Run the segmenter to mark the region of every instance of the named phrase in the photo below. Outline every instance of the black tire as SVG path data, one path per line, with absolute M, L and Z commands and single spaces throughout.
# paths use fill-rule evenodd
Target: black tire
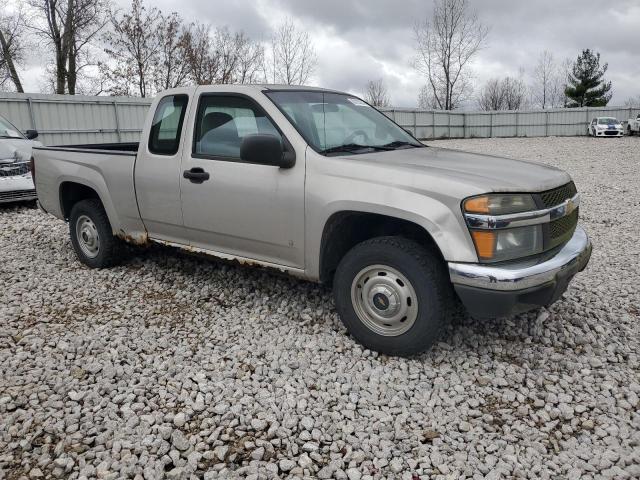
M 106 213 L 100 201 L 96 199 L 86 199 L 78 202 L 72 208 L 69 219 L 69 226 L 71 241 L 76 254 L 79 260 L 86 265 L 92 268 L 107 268 L 115 265 L 121 260 L 122 249 L 121 241 L 113 236 L 112 229 Z M 82 241 L 80 237 L 79 224 L 79 220 L 86 222 L 87 217 L 95 227 L 99 241 L 95 256 L 87 254 L 86 248 L 81 247 Z
M 400 237 L 379 237 L 361 243 L 352 248 L 339 263 L 334 279 L 334 294 L 337 311 L 350 334 L 361 344 L 367 348 L 387 355 L 406 356 L 418 354 L 427 350 L 439 339 L 447 318 L 452 309 L 452 288 L 443 262 L 439 256 L 413 241 Z M 394 336 L 386 336 L 373 330 L 363 322 L 356 311 L 357 307 L 352 300 L 352 286 L 359 283 L 356 279 L 366 268 L 381 265 L 390 267 L 406 277 L 415 294 L 417 302 L 417 314 L 409 330 Z

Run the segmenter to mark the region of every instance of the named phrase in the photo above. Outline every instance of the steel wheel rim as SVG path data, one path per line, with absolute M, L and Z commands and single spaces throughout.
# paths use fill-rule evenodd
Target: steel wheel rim
M 83 254 L 90 258 L 94 258 L 98 255 L 100 247 L 100 240 L 97 228 L 94 222 L 86 215 L 81 215 L 76 222 L 76 237 L 81 250 Z
M 354 278 L 351 288 L 351 298 L 354 309 L 358 317 L 367 328 L 376 333 L 383 336 L 398 336 L 407 332 L 414 324 L 417 318 L 418 310 L 418 302 L 416 293 L 411 283 L 404 275 L 394 268 L 386 265 L 372 265 L 361 270 Z

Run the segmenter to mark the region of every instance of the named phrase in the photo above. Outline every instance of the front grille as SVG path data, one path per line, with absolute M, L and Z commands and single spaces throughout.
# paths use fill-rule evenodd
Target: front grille
M 26 162 L 19 162 L 15 163 L 0 164 L 0 177 L 7 177 L 23 175 L 29 173 L 29 164 Z
M 605 135 L 618 135 L 618 131 L 614 130 L 607 130 L 606 132 L 605 130 Z
M 560 204 L 566 200 L 575 196 L 577 192 L 574 182 L 570 182 L 570 183 L 554 189 L 540 193 L 540 198 L 544 207 L 544 208 L 548 208 L 553 207 Z
M 0 192 L 0 203 L 8 202 L 34 200 L 37 198 L 36 189 L 31 189 L 29 190 L 22 190 L 16 191 Z
M 553 248 L 566 242 L 573 236 L 578 222 L 579 212 L 577 208 L 572 213 L 568 215 L 553 221 L 548 224 L 549 233 L 547 249 Z

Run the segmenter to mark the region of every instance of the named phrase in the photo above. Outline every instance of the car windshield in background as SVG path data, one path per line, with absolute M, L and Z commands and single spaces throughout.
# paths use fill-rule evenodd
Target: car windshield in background
M 10 123 L 6 120 L 0 116 L 0 138 L 7 138 L 24 139 L 24 138 L 17 128 Z
M 615 118 L 601 118 L 599 119 L 598 120 L 598 124 L 603 125 L 617 124 L 620 122 Z
M 416 148 L 424 146 L 383 114 L 358 98 L 343 94 L 313 91 L 266 91 L 265 93 L 287 117 L 314 150 L 325 155 L 336 154 L 356 154 L 410 148 Z

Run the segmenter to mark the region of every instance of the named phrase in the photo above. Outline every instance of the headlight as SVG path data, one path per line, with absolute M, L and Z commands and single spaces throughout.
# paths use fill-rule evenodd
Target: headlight
M 490 215 L 500 215 L 525 212 L 535 210 L 537 208 L 534 200 L 532 196 L 527 194 L 489 194 L 470 198 L 466 200 L 463 205 L 464 211 L 468 213 L 476 213 Z
M 497 262 L 530 256 L 539 253 L 543 252 L 543 237 L 541 225 L 536 225 L 502 230 L 472 230 L 471 233 L 479 259 L 485 262 Z
M 480 262 L 496 262 L 525 257 L 543 252 L 543 234 L 541 225 L 536 225 L 511 228 L 496 228 L 492 229 L 474 228 L 481 226 L 477 222 L 478 218 L 483 219 L 487 216 L 496 217 L 534 211 L 538 208 L 531 194 L 488 194 L 467 199 L 463 203 L 463 209 Z

